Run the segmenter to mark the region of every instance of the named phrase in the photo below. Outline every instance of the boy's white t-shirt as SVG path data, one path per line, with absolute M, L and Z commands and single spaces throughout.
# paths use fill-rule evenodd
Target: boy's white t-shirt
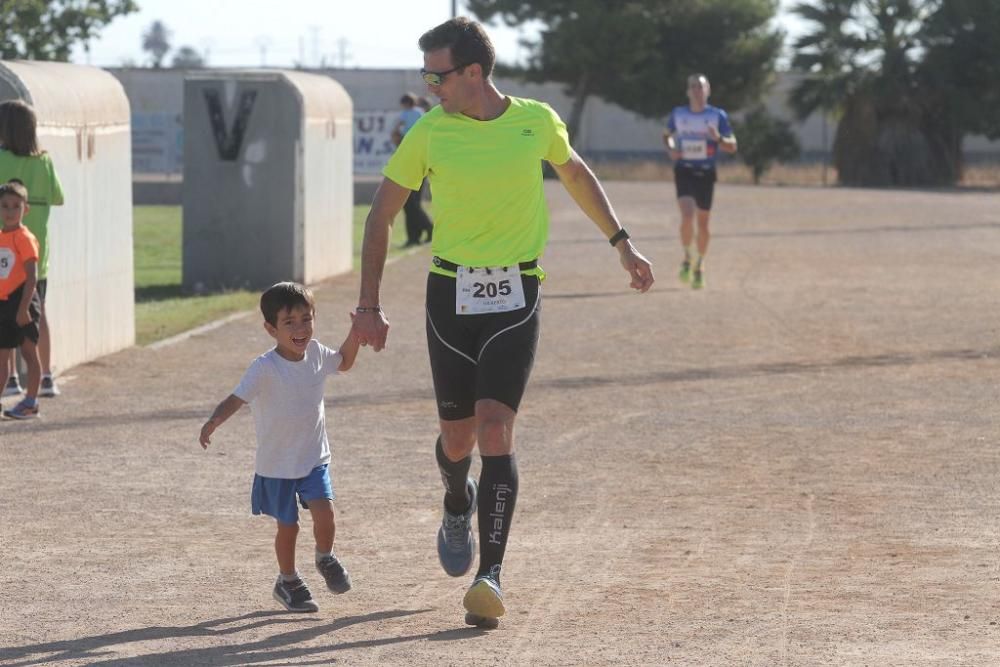
M 315 467 L 330 462 L 331 454 L 325 424 L 324 393 L 325 378 L 329 375 L 337 374 L 342 358 L 340 354 L 312 339 L 307 346 L 304 359 L 296 362 L 286 360 L 273 349 L 255 359 L 232 394 L 250 404 L 255 421 L 257 444 L 255 469 L 259 476 L 285 479 L 299 479 L 307 476 Z

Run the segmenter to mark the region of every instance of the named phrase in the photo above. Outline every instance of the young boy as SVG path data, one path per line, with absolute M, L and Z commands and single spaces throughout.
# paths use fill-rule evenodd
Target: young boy
M 291 612 L 316 612 L 319 608 L 296 568 L 295 559 L 296 538 L 299 530 L 296 497 L 311 514 L 316 545 L 315 564 L 331 591 L 345 594 L 351 587 L 350 577 L 333 552 L 335 529 L 333 502 L 335 497 L 328 468 L 331 457 L 326 428 L 323 396 L 325 376 L 351 369 L 360 344 L 352 330 L 337 351 L 331 350 L 313 339 L 314 299 L 309 289 L 297 283 L 281 282 L 265 291 L 260 300 L 265 329 L 277 341 L 273 349 L 255 359 L 232 394 L 220 403 L 201 430 L 200 443 L 206 449 L 214 431 L 245 404 L 250 403 L 255 422 L 257 442 L 255 474 L 251 495 L 252 513 L 273 516 L 277 522 L 275 547 L 280 572 L 273 590 L 273 597 Z
M 41 304 L 36 290 L 39 247 L 36 238 L 22 223 L 29 209 L 27 189 L 19 179 L 13 179 L 0 185 L 0 216 L 4 225 L 0 236 L 0 368 L 1 386 L 6 386 L 9 364 L 14 349 L 19 346 L 28 369 L 27 396 L 12 409 L 4 412 L 5 416 L 16 419 L 38 418 L 39 412 L 37 398 L 39 389 L 41 370 L 37 349 Z

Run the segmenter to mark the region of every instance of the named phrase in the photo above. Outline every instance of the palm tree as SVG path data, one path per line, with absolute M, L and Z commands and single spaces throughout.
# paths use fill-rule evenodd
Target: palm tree
M 802 117 L 818 109 L 834 112 L 839 117 L 834 143 L 834 160 L 841 183 L 859 185 L 921 185 L 953 183 L 959 175 L 952 142 L 942 126 L 928 121 L 935 115 L 934 96 L 920 86 L 917 71 L 921 49 L 922 25 L 932 10 L 933 0 L 818 0 L 799 4 L 792 10 L 816 26 L 813 31 L 797 40 L 793 66 L 808 75 L 793 92 L 792 104 Z
M 794 43 L 795 54 L 791 62 L 793 68 L 807 75 L 793 91 L 790 101 L 799 118 L 803 120 L 816 111 L 838 112 L 859 77 L 852 62 L 853 56 L 858 50 L 860 40 L 847 32 L 847 25 L 852 19 L 856 0 L 826 0 L 818 6 L 804 2 L 793 7 L 791 11 L 805 20 L 815 24 L 813 32 L 800 36 Z
M 170 50 L 170 32 L 162 21 L 156 20 L 151 24 L 149 28 L 142 36 L 142 49 L 150 54 L 151 65 L 155 68 L 161 68 L 164 59 L 166 55 Z

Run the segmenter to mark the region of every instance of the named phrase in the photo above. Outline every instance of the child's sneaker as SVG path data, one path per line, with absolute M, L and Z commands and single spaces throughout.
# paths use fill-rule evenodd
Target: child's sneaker
M 323 577 L 329 590 L 339 594 L 348 592 L 351 588 L 351 582 L 350 575 L 335 556 L 324 556 L 322 559 L 316 562 L 316 568 Z
M 284 581 L 279 574 L 273 590 L 273 597 L 289 611 L 306 613 L 316 612 L 320 609 L 313 599 L 311 593 L 303 580 L 299 578 L 289 582 Z
M 10 376 L 2 392 L 2 397 L 16 396 L 21 394 L 23 390 L 19 383 L 19 378 L 16 376 Z
M 29 399 L 24 399 L 11 409 L 3 412 L 4 415 L 9 418 L 21 420 L 33 419 L 39 417 L 39 408 L 36 400 L 33 404 L 29 404 Z
M 41 379 L 39 393 L 39 397 L 56 397 L 61 393 L 54 381 L 51 375 L 44 375 Z

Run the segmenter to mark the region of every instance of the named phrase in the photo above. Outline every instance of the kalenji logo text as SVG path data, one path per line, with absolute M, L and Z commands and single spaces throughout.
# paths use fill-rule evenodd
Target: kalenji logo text
M 506 484 L 493 485 L 493 489 L 496 495 L 496 501 L 495 506 L 489 515 L 493 520 L 493 529 L 489 534 L 489 542 L 492 544 L 500 545 L 504 522 L 504 514 L 506 507 L 506 503 L 511 494 L 511 488 Z

